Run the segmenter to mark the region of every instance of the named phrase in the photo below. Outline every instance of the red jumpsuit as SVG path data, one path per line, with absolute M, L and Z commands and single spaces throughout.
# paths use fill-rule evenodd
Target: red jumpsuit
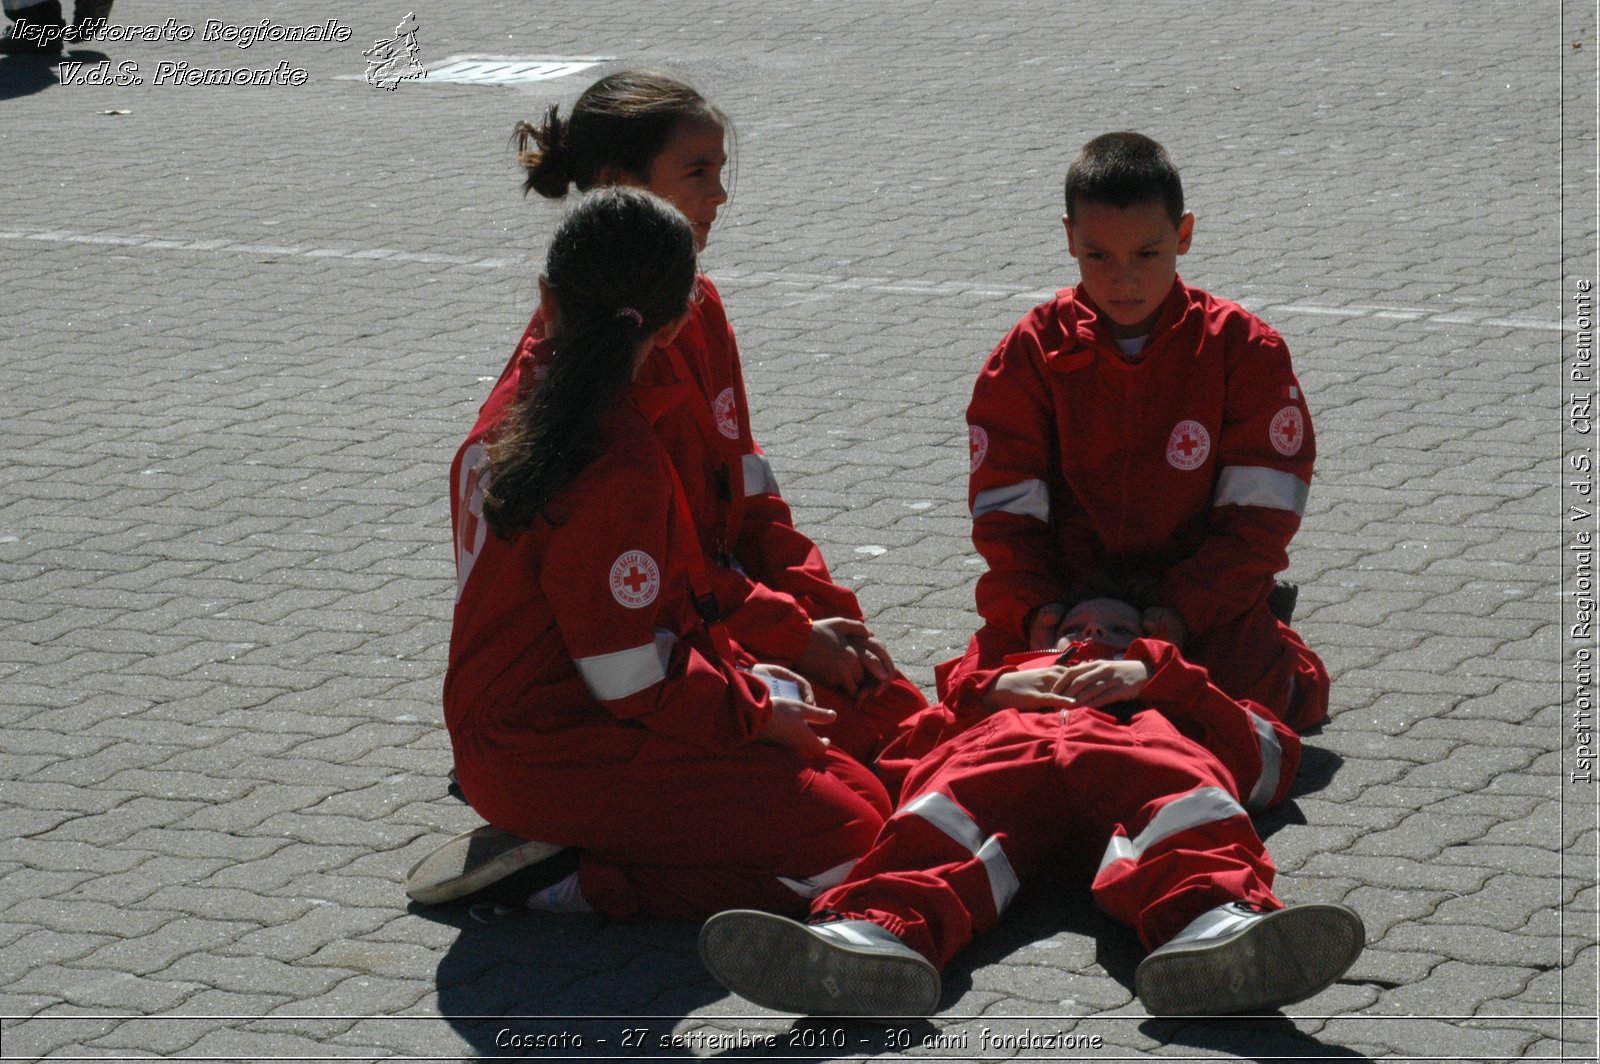
M 899 807 L 845 883 L 818 896 L 812 910 L 876 922 L 941 968 L 974 937 L 992 928 L 1016 893 L 1051 867 L 1066 867 L 1089 882 L 1098 905 L 1135 929 L 1147 950 L 1165 943 L 1202 912 L 1231 901 L 1246 901 L 1271 909 L 1283 907 L 1271 890 L 1274 868 L 1246 812 L 1283 800 L 1299 766 L 1298 736 L 1259 705 L 1232 700 L 1165 642 L 1137 639 L 1124 655 L 1150 664 L 1153 673 L 1137 701 L 1096 709 L 1037 712 L 1006 710 L 987 715 L 982 696 L 1002 671 L 1108 656 L 1107 647 L 1079 643 L 1064 654 L 1022 655 L 1001 669 L 966 673 L 942 703 L 913 718 L 885 753 L 912 764 Z
M 1159 580 L 1162 604 L 1176 609 L 1191 631 L 1185 654 L 1231 694 L 1259 702 L 1300 731 L 1314 726 L 1326 716 L 1328 677 L 1322 663 L 1294 631 L 1271 616 L 1266 601 L 1303 514 L 1316 453 L 1311 418 L 1283 340 L 1268 326 L 1239 307 L 1176 281 L 1136 362 L 1125 358 L 1082 288 L 1065 290 L 1027 314 L 990 355 L 977 380 L 968 410 L 974 543 L 989 565 L 977 586 L 977 605 L 986 625 L 974 639 L 985 665 L 1028 648 L 1026 626 L 1030 611 L 1047 602 L 1072 603 L 1088 596 L 1096 576 L 1121 569 Z
M 710 568 L 711 592 L 732 638 L 753 660 L 792 666 L 806 650 L 813 619 L 843 617 L 861 621 L 864 615 L 853 592 L 835 583 L 817 546 L 797 529 L 768 462 L 753 439 L 738 348 L 718 292 L 708 277 L 701 275 L 690 318 L 669 350 L 652 354 L 639 374 L 641 402 L 681 479 Z M 839 713 L 837 722 L 819 730 L 841 749 L 869 762 L 883 736 L 927 703 L 913 684 L 900 678 L 855 701 L 841 691 L 813 683 L 818 703 Z M 518 349 L 539 360 L 547 356 L 541 318 L 533 317 Z
M 505 540 L 489 532 L 481 516 L 486 431 L 535 373 L 533 358 L 520 352 L 507 367 L 452 466 L 452 512 L 459 585 L 443 699 L 459 781 L 480 815 L 507 832 L 582 849 L 579 886 L 588 904 L 609 916 L 699 919 L 733 905 L 796 912 L 823 886 L 837 881 L 870 842 L 891 806 L 881 785 L 864 766 L 840 752 L 811 764 L 789 749 L 755 741 L 771 710 L 764 683 L 736 667 L 726 636 L 694 606 L 706 567 L 670 465 L 632 391 L 605 419 L 606 452 L 558 497 L 546 519 Z

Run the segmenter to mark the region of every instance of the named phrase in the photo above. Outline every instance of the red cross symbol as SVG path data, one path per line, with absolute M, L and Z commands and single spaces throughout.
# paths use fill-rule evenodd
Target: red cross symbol
M 1191 435 L 1186 432 L 1175 444 L 1176 449 L 1180 450 L 1183 454 L 1185 458 L 1190 458 L 1199 447 L 1201 443 Z
M 624 582 L 635 595 L 639 594 L 641 590 L 649 581 L 649 575 L 641 570 L 634 564 L 622 578 Z
M 1294 420 L 1290 419 L 1280 428 L 1280 432 L 1287 442 L 1292 443 L 1297 435 L 1298 428 L 1297 424 Z

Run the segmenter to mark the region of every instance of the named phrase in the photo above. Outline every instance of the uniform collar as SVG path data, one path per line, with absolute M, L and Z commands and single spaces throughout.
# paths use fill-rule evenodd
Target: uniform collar
M 1065 355 L 1082 355 L 1092 351 L 1104 353 L 1118 365 L 1129 366 L 1148 364 L 1171 336 L 1191 324 L 1202 312 L 1199 302 L 1180 277 L 1175 277 L 1172 288 L 1163 302 L 1137 362 L 1130 363 L 1122 354 L 1103 311 L 1095 303 L 1081 284 L 1060 293 L 1057 302 L 1057 315 L 1068 342 L 1061 351 Z M 1072 365 L 1079 365 L 1080 359 L 1072 359 Z

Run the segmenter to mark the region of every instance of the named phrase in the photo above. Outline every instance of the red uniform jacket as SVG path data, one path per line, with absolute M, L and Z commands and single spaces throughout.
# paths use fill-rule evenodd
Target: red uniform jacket
M 1113 567 L 1138 569 L 1161 581 L 1162 597 L 1197 637 L 1264 602 L 1305 509 L 1315 451 L 1310 415 L 1284 343 L 1274 330 L 1241 308 L 1176 281 L 1138 361 L 1125 359 L 1082 288 L 1064 290 L 1029 313 L 990 355 L 977 380 L 967 413 L 972 457 L 969 493 L 975 545 L 989 565 L 978 584 L 977 605 L 987 624 L 1025 649 L 1028 612 L 1044 603 L 1079 601 L 1095 576 Z
M 505 540 L 491 533 L 481 515 L 486 433 L 515 395 L 533 384 L 535 360 L 521 351 L 509 363 L 453 463 L 451 505 L 459 587 L 443 702 L 462 785 L 470 793 L 485 794 L 495 787 L 493 766 L 625 760 L 651 730 L 712 750 L 731 750 L 753 741 L 771 710 L 763 681 L 733 668 L 695 607 L 691 582 L 702 563 L 684 508 L 676 502 L 670 465 L 632 391 L 604 419 L 606 450 L 549 508 L 550 517 Z
M 1172 644 L 1155 639 L 1137 639 L 1123 652 L 1095 642 L 1077 642 L 1063 652 L 1018 653 L 995 668 L 981 668 L 973 654 L 946 662 L 937 669 L 941 701 L 909 720 L 879 758 L 878 773 L 896 784 L 936 747 L 992 715 L 984 697 L 1003 673 L 1099 659 L 1123 658 L 1147 663 L 1152 674 L 1137 699 L 1097 709 L 1068 709 L 1063 713 L 1095 713 L 1126 719 L 1143 712 L 1157 712 L 1183 735 L 1221 762 L 1235 779 L 1237 793 L 1247 809 L 1258 810 L 1283 801 L 1292 786 L 1300 763 L 1301 743 L 1298 735 L 1262 705 L 1230 696 L 1211 682 L 1207 670 L 1184 659 Z M 1103 785 L 1114 789 L 1116 780 L 1105 780 Z
M 669 350 L 652 353 L 637 377 L 641 403 L 680 475 L 710 569 L 711 590 L 732 637 L 761 660 L 788 665 L 804 654 L 810 634 L 810 620 L 841 616 L 861 620 L 863 615 L 853 592 L 834 583 L 817 546 L 794 527 L 791 511 L 781 495 L 770 465 L 753 439 L 738 348 L 718 292 L 708 277 L 700 276 L 690 318 Z M 534 316 L 517 350 L 539 361 L 547 356 L 541 318 Z

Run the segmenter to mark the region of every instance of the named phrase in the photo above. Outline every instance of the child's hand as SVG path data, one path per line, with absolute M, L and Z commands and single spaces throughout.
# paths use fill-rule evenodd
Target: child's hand
M 1047 651 L 1055 649 L 1058 637 L 1058 629 L 1066 613 L 1065 606 L 1057 601 L 1036 607 L 1030 616 L 1028 623 L 1028 634 L 1029 651 Z
M 1070 698 L 1079 705 L 1096 708 L 1135 698 L 1140 694 L 1151 676 L 1150 668 L 1145 662 L 1134 660 L 1095 660 L 1062 667 L 1065 677 L 1056 685 L 1056 690 Z
M 1069 670 L 1061 665 L 1041 668 L 1008 672 L 1001 675 L 985 694 L 985 704 L 992 710 L 1011 708 L 1026 710 L 1046 710 L 1066 708 L 1076 705 L 1074 700 L 1058 692 L 1058 687 L 1066 682 Z
M 854 697 L 868 676 L 868 666 L 863 663 L 862 656 L 852 640 L 874 640 L 873 634 L 863 622 L 842 618 L 825 618 L 813 622 L 808 646 L 795 667 L 829 686 L 838 688 Z
M 1148 636 L 1165 641 L 1182 650 L 1190 636 L 1187 627 L 1181 616 L 1172 608 L 1160 606 L 1153 606 L 1144 610 L 1142 616 L 1144 633 Z
M 785 698 L 771 698 L 772 713 L 758 735 L 759 741 L 792 749 L 809 759 L 822 758 L 829 746 L 829 740 L 818 735 L 811 726 L 831 723 L 838 716 L 834 711 Z
M 848 643 L 855 652 L 865 671 L 866 675 L 862 686 L 864 691 L 871 691 L 902 674 L 894 664 L 887 648 L 875 635 L 870 634 L 866 636 L 848 636 Z

